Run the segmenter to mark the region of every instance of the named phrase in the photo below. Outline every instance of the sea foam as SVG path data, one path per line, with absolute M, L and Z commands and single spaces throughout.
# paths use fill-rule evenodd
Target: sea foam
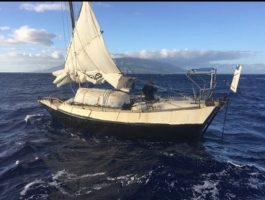
M 24 119 L 26 123 L 30 122 L 31 119 L 35 117 L 39 117 L 44 115 L 42 114 L 28 114 L 30 115 L 26 115 L 26 117 Z

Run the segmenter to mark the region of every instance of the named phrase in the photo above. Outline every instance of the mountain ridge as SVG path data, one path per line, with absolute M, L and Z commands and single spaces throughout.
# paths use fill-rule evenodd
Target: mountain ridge
M 172 64 L 166 62 L 160 61 L 153 59 L 144 59 L 138 58 L 125 57 L 121 58 L 115 58 L 114 61 L 121 71 L 125 74 L 172 74 L 185 73 L 186 70 Z M 52 67 L 47 69 L 35 71 L 35 72 L 42 73 L 50 73 L 57 70 L 62 69 L 63 69 L 63 65 L 58 65 L 60 66 Z

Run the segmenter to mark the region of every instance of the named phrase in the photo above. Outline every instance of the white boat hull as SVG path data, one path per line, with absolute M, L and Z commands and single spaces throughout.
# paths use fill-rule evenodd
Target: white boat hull
M 174 139 L 184 141 L 192 141 L 200 139 L 203 134 L 207 129 L 208 126 L 220 108 L 218 105 L 206 106 L 190 105 L 189 108 L 185 107 L 183 103 L 181 104 L 184 108 L 180 106 L 177 108 L 168 107 L 168 109 L 162 110 L 156 110 L 145 112 L 139 112 L 130 110 L 114 109 L 77 105 L 72 105 L 68 103 L 46 98 L 39 100 L 39 103 L 46 106 L 56 121 L 57 121 L 66 126 L 87 132 L 93 134 L 115 135 L 120 137 L 131 138 L 164 139 Z

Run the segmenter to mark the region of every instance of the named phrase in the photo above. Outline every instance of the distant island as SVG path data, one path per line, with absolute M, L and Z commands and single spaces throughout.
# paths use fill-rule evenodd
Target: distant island
M 185 73 L 186 70 L 183 69 L 179 67 L 166 62 L 164 62 L 158 61 L 154 59 L 143 59 L 137 58 L 125 57 L 123 58 L 115 58 L 114 61 L 115 61 L 117 65 L 124 74 L 174 74 Z M 41 73 L 50 73 L 57 70 L 62 69 L 63 69 L 63 65 L 58 66 L 54 67 L 48 69 L 36 71 L 36 72 Z

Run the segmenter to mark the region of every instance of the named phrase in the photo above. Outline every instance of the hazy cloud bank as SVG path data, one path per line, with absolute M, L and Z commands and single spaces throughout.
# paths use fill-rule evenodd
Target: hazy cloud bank
M 23 3 L 22 5 L 21 3 L 20 9 L 23 10 L 33 11 L 37 12 L 54 11 L 63 10 L 67 10 L 68 8 L 65 4 L 61 3 L 33 3 L 35 4 L 31 3 Z
M 144 50 L 137 52 L 128 52 L 111 55 L 114 58 L 135 58 L 139 59 L 129 65 L 127 61 L 127 71 L 140 70 L 142 65 L 151 72 L 155 71 L 159 72 L 159 66 L 163 67 L 167 66 L 169 71 L 174 71 L 174 67 L 186 70 L 191 68 L 208 67 L 216 67 L 219 73 L 227 73 L 232 74 L 237 64 L 243 64 L 243 73 L 252 73 L 256 74 L 265 73 L 265 64 L 256 62 L 252 64 L 238 63 L 241 58 L 248 56 L 252 56 L 251 52 L 231 51 L 196 50 L 175 50 L 162 49 L 155 51 L 148 51 Z M 0 54 L 0 71 L 37 71 L 51 68 L 55 66 L 61 66 L 64 62 L 64 56 L 59 51 L 54 49 L 53 52 L 44 50 L 39 53 L 32 54 L 28 53 L 18 53 L 15 51 L 3 54 Z M 163 70 L 161 67 L 161 74 Z M 130 70 L 129 67 L 133 67 Z
M 136 52 L 128 52 L 116 54 L 113 54 L 113 56 L 118 58 L 125 57 L 132 57 L 146 59 L 158 59 L 162 60 L 175 61 L 181 64 L 189 65 L 198 63 L 203 64 L 207 64 L 207 63 L 216 61 L 233 60 L 238 59 L 244 56 L 248 55 L 248 53 L 239 51 L 225 51 L 203 50 L 191 50 L 183 49 L 185 50 L 179 49 L 160 49 L 162 50 L 152 51 L 143 50 Z
M 241 63 L 240 59 L 253 56 L 255 54 L 250 52 L 244 51 L 228 51 L 206 50 L 200 50 L 178 49 L 160 49 L 162 50 L 150 51 L 146 50 L 142 50 L 137 52 L 128 52 L 113 54 L 113 58 L 127 58 L 125 57 L 133 58 L 137 58 L 161 61 L 165 62 L 180 68 L 185 69 L 205 67 L 214 67 L 218 69 L 218 73 L 233 73 L 234 68 L 239 64 L 243 64 L 243 73 L 265 73 L 265 63 L 257 63 L 249 64 Z
M 5 72 L 27 72 L 41 70 L 55 66 L 61 65 L 64 61 L 64 56 L 57 51 L 55 51 L 50 54 L 45 53 L 47 54 L 38 53 L 40 54 L 22 53 L 14 52 L 4 53 L 0 54 L 0 71 Z

